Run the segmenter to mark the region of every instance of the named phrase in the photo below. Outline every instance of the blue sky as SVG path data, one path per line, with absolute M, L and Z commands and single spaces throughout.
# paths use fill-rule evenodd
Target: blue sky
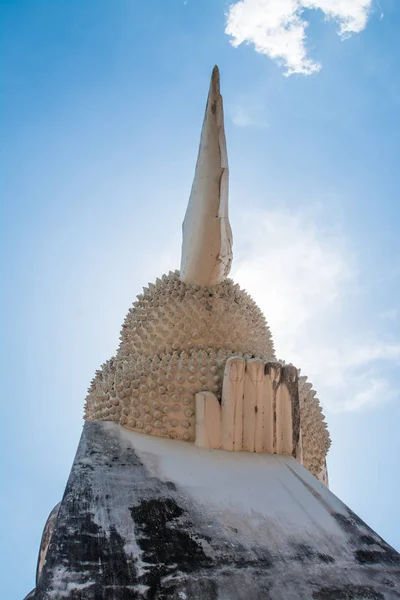
M 347 2 L 348 13 L 338 13 L 334 0 L 255 0 L 242 4 L 213 0 L 120 0 L 16 1 L 1 2 L 2 140 L 3 347 L 2 490 L 2 594 L 10 600 L 19 599 L 33 587 L 40 535 L 49 512 L 62 496 L 81 431 L 84 398 L 95 369 L 115 352 L 123 316 L 143 286 L 164 272 L 179 267 L 181 226 L 192 180 L 209 80 L 214 63 L 220 66 L 230 169 L 230 214 L 234 237 L 233 278 L 245 286 L 264 311 L 273 333 L 278 356 L 299 366 L 314 384 L 325 410 L 333 442 L 328 461 L 331 489 L 390 543 L 400 550 L 399 485 L 400 243 L 399 239 L 400 9 L 395 0 Z

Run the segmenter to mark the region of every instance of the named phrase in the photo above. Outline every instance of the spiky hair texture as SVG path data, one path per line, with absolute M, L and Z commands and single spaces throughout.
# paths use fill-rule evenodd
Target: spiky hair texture
M 85 406 L 85 419 L 90 420 L 112 420 L 138 431 L 190 441 L 195 439 L 195 393 L 202 391 L 211 391 L 220 399 L 222 390 L 222 380 L 226 360 L 234 355 L 246 358 L 258 357 L 267 361 L 276 361 L 271 334 L 261 311 L 249 295 L 230 279 L 212 287 L 203 287 L 186 284 L 179 279 L 179 270 L 164 276 L 143 290 L 129 311 L 122 327 L 118 352 L 98 370 L 90 386 Z M 299 386 L 304 464 L 316 477 L 320 473 L 329 445 L 329 438 L 315 394 L 302 377 Z
M 122 328 L 119 355 L 136 358 L 159 355 L 166 352 L 219 349 L 274 359 L 274 352 L 271 335 L 262 312 L 249 295 L 230 279 L 212 287 L 202 287 L 184 283 L 179 278 L 179 270 L 157 280 L 155 285 L 149 284 L 129 311 Z
M 179 271 L 174 271 L 147 286 L 129 311 L 122 328 L 120 345 L 116 356 L 104 364 L 91 383 L 85 409 L 85 419 L 90 420 L 114 420 L 133 429 L 156 435 L 164 435 L 190 441 L 194 440 L 195 430 L 195 393 L 202 391 L 211 391 L 220 397 L 223 371 L 227 358 L 234 355 L 249 357 L 256 356 L 273 360 L 275 356 L 271 336 L 263 314 L 247 293 L 229 279 L 218 285 L 209 288 L 186 284 L 179 279 Z
M 306 376 L 300 376 L 298 381 L 300 408 L 300 419 L 302 440 L 303 456 L 303 465 L 316 476 L 319 476 L 324 466 L 327 453 L 331 443 L 329 434 L 320 403 L 316 396 L 316 392 Z

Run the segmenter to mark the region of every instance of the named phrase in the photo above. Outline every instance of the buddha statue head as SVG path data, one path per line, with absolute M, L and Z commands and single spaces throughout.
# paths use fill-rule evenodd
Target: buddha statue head
M 271 334 L 261 311 L 249 295 L 228 277 L 232 260 L 232 236 L 228 213 L 228 167 L 222 101 L 220 92 L 218 67 L 214 67 L 211 79 L 193 184 L 183 225 L 182 257 L 180 269 L 162 276 L 143 290 L 128 312 L 122 328 L 118 352 L 98 370 L 90 386 L 85 407 L 85 420 L 117 421 L 124 427 L 146 434 L 190 442 L 196 439 L 196 395 L 202 392 L 212 393 L 220 404 L 223 396 L 224 376 L 228 360 L 237 356 L 244 362 L 257 360 L 284 366 L 284 362 L 276 360 Z M 296 376 L 296 399 L 299 407 L 299 435 L 301 439 L 301 462 L 317 477 L 325 467 L 325 459 L 330 441 L 318 400 L 306 378 Z

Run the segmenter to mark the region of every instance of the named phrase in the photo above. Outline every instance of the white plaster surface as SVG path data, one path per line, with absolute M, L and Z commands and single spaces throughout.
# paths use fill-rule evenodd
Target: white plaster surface
M 234 526 L 242 538 L 261 539 L 267 535 L 269 540 L 275 539 L 277 547 L 281 547 L 283 538 L 301 535 L 302 540 L 314 540 L 320 536 L 322 544 L 325 537 L 334 535 L 339 543 L 345 543 L 345 537 L 335 521 L 331 518 L 331 513 L 345 510 L 343 503 L 339 500 L 293 458 L 288 456 L 240 452 L 234 453 L 228 451 L 205 449 L 183 442 L 151 437 L 134 432 L 121 430 L 120 434 L 127 444 L 131 444 L 149 470 L 158 478 L 173 482 L 184 489 L 203 510 L 212 514 L 228 527 Z M 103 424 L 108 427 L 115 427 L 115 424 Z M 314 495 L 314 490 L 322 500 Z

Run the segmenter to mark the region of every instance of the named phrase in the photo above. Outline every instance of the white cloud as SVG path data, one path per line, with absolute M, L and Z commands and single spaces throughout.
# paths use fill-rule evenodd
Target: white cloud
M 390 387 L 389 382 L 384 379 L 375 379 L 371 377 L 368 382 L 368 386 L 365 386 L 359 391 L 355 395 L 348 403 L 348 410 L 359 410 L 368 407 L 372 407 L 376 405 L 380 402 L 385 402 L 394 398 L 396 394 Z
M 252 119 L 249 114 L 242 106 L 238 105 L 233 105 L 230 111 L 232 120 L 234 124 L 240 127 L 244 127 L 252 125 Z
M 323 12 L 326 18 L 336 22 L 339 29 L 339 34 L 343 39 L 354 33 L 358 33 L 366 27 L 372 0 L 241 0 L 229 6 L 225 33 L 230 36 L 232 45 L 236 47 L 245 42 L 254 44 L 256 51 L 266 55 L 286 66 L 286 75 L 297 73 L 308 75 L 320 70 L 320 64 L 308 58 L 306 44 L 306 30 L 308 23 L 304 17 L 304 9 L 318 9 Z
M 365 409 L 394 398 L 387 370 L 400 362 L 400 343 L 388 343 L 374 331 L 355 326 L 347 301 L 358 290 L 358 271 L 354 254 L 344 238 L 320 228 L 310 215 L 297 214 L 292 211 L 278 210 L 241 216 L 240 239 L 236 245 L 233 276 L 253 297 L 262 309 L 271 327 L 278 357 L 301 367 L 303 374 L 307 374 L 317 390 L 324 405 L 332 411 L 344 411 Z
M 235 125 L 239 127 L 252 127 L 264 129 L 269 127 L 264 114 L 264 103 L 260 99 L 260 94 L 254 95 L 246 94 L 248 95 L 242 95 L 238 97 L 236 103 L 227 106 L 227 111 Z
M 319 9 L 325 14 L 327 19 L 331 19 L 337 22 L 339 26 L 339 35 L 344 38 L 351 34 L 361 32 L 366 26 L 372 2 L 372 0 L 299 0 L 303 7 L 310 9 Z

